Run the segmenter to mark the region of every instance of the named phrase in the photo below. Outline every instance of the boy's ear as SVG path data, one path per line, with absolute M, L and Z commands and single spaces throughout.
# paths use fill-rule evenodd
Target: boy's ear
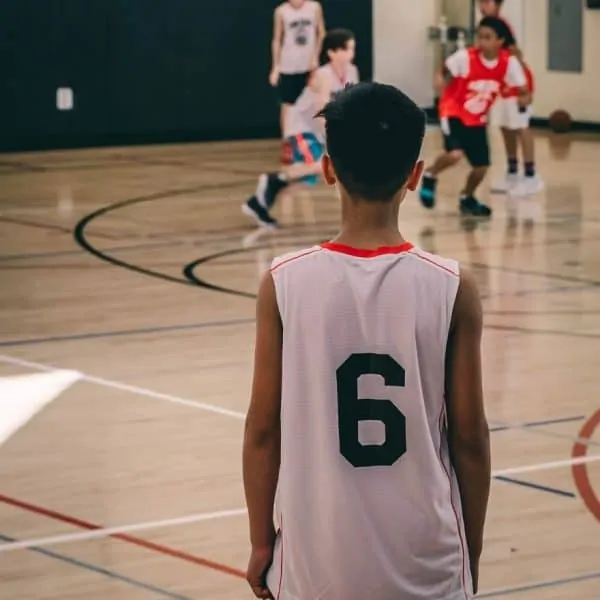
M 416 164 L 411 174 L 408 179 L 406 186 L 410 191 L 415 191 L 418 187 L 422 176 L 424 171 L 424 161 L 420 160 Z
M 336 184 L 337 178 L 331 159 L 329 155 L 325 154 L 322 159 L 321 163 L 322 167 L 323 176 L 326 183 L 331 186 Z

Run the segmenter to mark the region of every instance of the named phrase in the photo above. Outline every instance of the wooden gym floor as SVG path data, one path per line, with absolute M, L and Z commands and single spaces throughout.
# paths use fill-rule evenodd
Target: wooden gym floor
M 337 201 L 324 186 L 282 201 L 276 212 L 286 226 L 278 233 L 257 233 L 240 212 L 240 202 L 253 190 L 256 173 L 275 164 L 277 149 L 273 141 L 97 150 L 0 156 L 0 394 L 3 429 L 19 418 L 26 426 L 3 433 L 0 449 L 0 577 L 3 599 L 136 600 L 140 599 L 233 600 L 251 597 L 242 577 L 248 551 L 240 469 L 242 425 L 251 376 L 254 302 L 258 279 L 274 255 L 330 238 L 336 232 Z M 456 214 L 456 193 L 467 168 L 462 167 L 442 178 L 439 210 L 427 214 L 411 196 L 401 214 L 405 236 L 427 250 L 458 258 L 473 269 L 480 282 L 485 311 L 485 388 L 492 431 L 494 480 L 482 574 L 482 597 L 520 597 L 535 600 L 597 600 L 600 596 L 600 420 L 598 358 L 600 334 L 600 205 L 598 201 L 600 146 L 598 138 L 558 139 L 539 135 L 538 161 L 548 189 L 538 197 L 513 203 L 500 196 L 492 201 L 497 212 L 489 224 L 462 223 Z M 430 158 L 439 146 L 438 132 L 429 133 L 425 155 Z M 496 174 L 502 172 L 502 152 L 495 138 Z

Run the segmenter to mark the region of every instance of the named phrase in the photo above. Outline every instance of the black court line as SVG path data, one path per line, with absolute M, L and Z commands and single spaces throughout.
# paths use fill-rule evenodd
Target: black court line
M 179 594 L 175 594 L 163 589 L 120 574 L 116 572 L 97 565 L 43 548 L 34 546 L 27 549 L 30 551 L 84 570 L 89 571 L 132 586 L 171 600 L 193 600 L 190 598 Z M 0 534 L 0 541 L 8 543 L 19 541 L 14 538 Z
M 489 330 L 527 334 L 536 334 L 558 336 L 573 338 L 588 339 L 596 339 L 600 338 L 600 333 L 594 333 L 571 331 L 547 329 L 543 328 L 532 328 L 517 326 L 490 324 L 484 323 L 484 328 Z
M 40 344 L 108 338 L 157 333 L 195 330 L 224 327 L 243 325 L 254 323 L 255 318 L 247 318 L 245 319 L 235 319 L 219 321 L 151 327 L 123 330 L 116 330 L 100 332 L 91 332 L 76 334 L 52 336 L 37 338 L 31 338 L 0 341 L 0 347 L 5 348 Z
M 542 315 L 546 316 L 551 315 L 596 315 L 600 314 L 600 309 L 545 309 L 541 310 L 488 310 L 484 311 L 486 315 L 501 316 L 521 316 Z M 568 289 L 581 289 L 579 288 L 575 288 L 569 287 Z M 560 287 L 559 290 L 564 290 L 565 288 Z M 586 285 L 585 288 L 590 287 Z
M 600 578 L 600 571 L 594 573 L 590 573 L 582 575 L 557 579 L 519 586 L 478 594 L 477 599 L 502 597 L 540 589 L 551 588 L 573 584 Z M 569 596 L 576 598 L 579 596 L 575 594 Z
M 44 172 L 46 169 L 43 167 L 24 162 L 14 161 L 0 160 L 0 167 L 7 167 L 11 168 L 15 172 L 19 173 L 20 172 L 30 173 L 35 172 Z
M 486 270 L 493 270 L 499 272 L 504 272 L 516 275 L 523 275 L 529 277 L 541 277 L 545 279 L 567 282 L 589 285 L 591 287 L 596 287 L 600 286 L 600 280 L 583 278 L 572 276 L 553 273 L 541 272 L 533 270 L 516 269 L 511 267 L 492 265 L 488 265 L 484 263 L 475 262 L 471 262 L 470 265 L 472 268 Z
M 224 255 L 255 251 L 269 246 L 257 246 L 228 250 L 225 254 L 219 253 L 202 257 L 196 261 L 190 263 L 184 267 L 184 277 L 175 277 L 127 262 L 110 255 L 92 245 L 86 238 L 86 230 L 90 223 L 101 216 L 128 206 L 150 201 L 166 199 L 172 197 L 193 192 L 209 191 L 211 189 L 220 189 L 233 188 L 251 183 L 247 181 L 240 181 L 198 186 L 190 188 L 169 190 L 148 195 L 133 198 L 107 205 L 83 217 L 75 227 L 74 236 L 78 244 L 84 249 L 98 258 L 117 266 L 150 276 L 181 284 L 194 285 L 215 291 L 243 297 L 255 298 L 255 294 L 244 291 L 217 285 L 200 278 L 194 274 L 194 269 L 199 265 Z M 494 270 L 529 276 L 539 277 L 594 286 L 600 286 L 600 281 L 579 278 L 551 273 L 507 268 L 473 262 L 471 267 L 489 270 Z
M 572 492 L 552 487 L 541 485 L 526 481 L 503 476 L 494 476 L 493 479 L 507 483 L 513 484 L 533 489 L 539 491 L 550 493 L 564 497 L 575 498 L 576 494 Z
M 190 286 L 195 285 L 191 281 L 142 267 L 133 263 L 127 262 L 99 249 L 89 242 L 87 238 L 87 228 L 93 221 L 101 216 L 122 208 L 146 202 L 179 196 L 197 192 L 204 192 L 212 190 L 220 190 L 228 188 L 233 188 L 251 183 L 247 181 L 192 186 L 185 188 L 173 189 L 128 199 L 102 207 L 88 214 L 77 223 L 73 231 L 74 239 L 81 248 L 100 259 L 111 264 L 128 270 L 174 283 Z
M 18 217 L 0 216 L 0 222 L 2 222 L 32 228 L 71 234 L 72 230 L 67 227 L 55 224 L 46 223 L 42 223 L 35 221 Z M 100 232 L 96 232 L 93 234 L 97 237 L 116 240 L 120 239 L 120 236 L 117 236 Z
M 101 216 L 124 207 L 186 194 L 216 189 L 235 188 L 249 182 L 229 182 L 224 184 L 204 185 L 181 189 L 174 189 L 129 199 L 108 205 L 90 213 L 78 222 L 73 233 L 76 242 L 87 252 L 108 263 L 137 273 L 175 283 L 196 287 L 240 297 L 255 299 L 256 293 L 214 284 L 196 275 L 195 270 L 198 266 L 221 257 L 271 248 L 271 244 L 237 248 L 207 255 L 193 261 L 184 266 L 181 278 L 125 261 L 95 247 L 86 237 L 86 230 L 90 223 Z M 550 280 L 574 283 L 590 287 L 600 286 L 600 281 L 552 273 L 518 269 L 472 262 L 471 267 L 492 271 L 497 271 L 530 277 L 538 277 Z M 600 334 L 542 329 L 536 329 L 492 324 L 487 328 L 526 334 L 535 334 L 552 335 L 594 339 L 599 338 Z M 539 290 L 541 294 L 549 292 L 545 290 Z
M 550 419 L 523 423 L 521 426 L 525 428 L 533 428 L 557 424 L 569 423 L 583 420 L 587 417 L 580 415 L 576 416 L 559 418 L 555 419 Z M 502 431 L 515 430 L 515 426 L 503 425 L 490 427 L 490 432 L 498 432 Z
M 57 258 L 77 255 L 81 255 L 81 248 L 76 249 L 61 251 L 34 253 L 16 254 L 0 256 L 0 262 L 18 261 L 23 260 L 36 259 Z M 155 249 L 172 247 L 184 245 L 186 242 L 178 241 L 166 241 L 164 242 L 152 242 L 121 246 L 110 247 L 105 251 L 118 252 L 124 252 L 148 249 Z M 70 229 L 68 233 L 73 233 Z

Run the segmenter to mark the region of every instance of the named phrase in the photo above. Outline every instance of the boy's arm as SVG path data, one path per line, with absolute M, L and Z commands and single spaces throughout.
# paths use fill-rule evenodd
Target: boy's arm
M 326 29 L 323 11 L 320 3 L 317 3 L 317 36 L 315 50 L 312 61 L 311 66 L 311 70 L 318 68 L 320 60 L 320 56 L 322 48 L 323 41 L 325 37 L 326 33 Z
M 475 281 L 469 273 L 461 272 L 460 282 L 453 313 L 446 354 L 446 401 L 448 420 L 448 432 L 451 461 L 459 483 L 465 529 L 475 592 L 477 592 L 479 559 L 482 551 L 484 530 L 491 478 L 489 430 L 484 408 L 482 385 L 481 344 L 483 323 L 481 303 Z
M 438 95 L 441 95 L 449 80 L 456 77 L 464 77 L 467 75 L 469 62 L 467 50 L 463 49 L 457 51 L 448 57 L 443 65 L 438 68 L 434 76 L 434 87 Z
M 509 64 L 506 76 L 506 84 L 510 87 L 518 89 L 518 102 L 521 107 L 525 107 L 531 104 L 532 98 L 531 91 L 529 90 L 526 73 L 521 63 L 517 57 L 511 56 L 509 60 Z
M 279 78 L 280 70 L 280 59 L 284 33 L 283 20 L 281 13 L 280 6 L 274 10 L 274 26 L 271 46 L 272 58 L 272 65 L 271 72 L 269 77 L 271 85 L 275 86 Z
M 275 496 L 280 466 L 280 417 L 281 395 L 282 353 L 282 325 L 278 309 L 273 278 L 269 271 L 263 278 L 258 294 L 256 316 L 256 335 L 254 365 L 254 374 L 250 405 L 246 419 L 243 446 L 243 478 L 250 525 L 250 540 L 253 549 L 263 550 L 272 547 L 275 537 L 273 518 Z
M 319 127 L 320 132 L 324 137 L 325 127 L 325 120 L 320 115 L 321 112 L 329 102 L 331 100 L 332 92 L 331 81 L 323 72 L 317 71 L 311 79 L 310 85 L 311 89 L 317 96 L 316 105 L 316 117 Z

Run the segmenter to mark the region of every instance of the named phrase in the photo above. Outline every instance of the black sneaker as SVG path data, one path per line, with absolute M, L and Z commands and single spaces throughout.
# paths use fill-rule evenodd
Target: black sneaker
M 242 212 L 246 215 L 254 219 L 260 227 L 271 228 L 273 229 L 278 227 L 277 221 L 271 217 L 267 210 L 260 204 L 255 196 L 252 196 L 246 203 L 242 205 Z
M 492 214 L 492 209 L 486 205 L 480 202 L 474 196 L 463 196 L 460 200 L 460 211 L 463 216 L 486 217 L 490 217 Z
M 422 179 L 421 187 L 419 193 L 419 197 L 422 204 L 425 208 L 430 209 L 434 208 L 436 200 L 436 194 L 437 178 L 428 175 L 424 175 Z
M 274 204 L 277 196 L 281 190 L 288 186 L 288 182 L 281 179 L 278 173 L 269 173 L 260 175 L 255 195 L 260 205 L 266 209 L 270 209 Z

